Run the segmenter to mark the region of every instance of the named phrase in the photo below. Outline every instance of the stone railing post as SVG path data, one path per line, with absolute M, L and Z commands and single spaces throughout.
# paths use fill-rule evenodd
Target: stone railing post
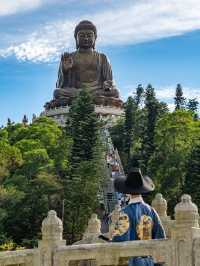
M 160 218 L 163 219 L 164 217 L 164 220 L 167 216 L 167 202 L 163 197 L 161 193 L 157 193 L 155 197 L 152 202 L 152 206 L 157 212 Z
M 63 233 L 63 226 L 62 222 L 57 216 L 56 211 L 52 210 L 48 212 L 48 216 L 43 220 L 42 225 L 42 240 L 38 242 L 39 259 L 37 262 L 37 266 L 55 266 L 54 261 L 54 252 L 57 247 L 66 245 L 66 241 L 64 240 L 62 235 Z
M 84 234 L 82 240 L 79 241 L 73 244 L 74 245 L 85 244 L 100 243 L 104 243 L 105 241 L 99 238 L 99 236 L 101 233 L 101 221 L 98 219 L 97 214 L 93 213 L 91 216 L 91 217 L 88 222 L 88 225 Z M 78 263 L 74 263 L 75 266 L 95 266 L 98 264 L 93 260 L 88 260 L 83 261 L 79 261 Z
M 112 212 L 110 216 L 111 220 L 111 222 L 109 226 L 109 232 L 108 234 L 109 238 L 112 238 L 113 232 L 115 228 L 116 224 L 116 222 L 117 222 L 119 218 L 120 212 L 121 209 L 119 205 L 116 205 L 114 210 Z
M 171 227 L 173 222 L 170 217 L 171 216 L 167 216 L 167 202 L 163 197 L 161 193 L 157 193 L 151 204 L 154 209 L 156 210 L 160 218 L 166 233 L 167 238 L 170 238 L 171 236 Z
M 174 239 L 176 243 L 176 252 L 177 256 L 176 260 L 177 260 L 175 265 L 182 266 L 192 266 L 193 264 L 193 255 L 192 257 L 193 242 L 195 238 L 200 238 L 200 230 L 198 221 L 199 219 L 198 209 L 196 205 L 192 202 L 191 197 L 190 195 L 184 194 L 181 198 L 181 202 L 176 205 L 175 210 L 175 224 L 173 228 L 172 229 L 172 239 Z
M 97 214 L 93 213 L 91 216 L 91 217 L 88 222 L 88 225 L 83 236 L 82 240 L 79 241 L 73 244 L 73 245 L 82 244 L 99 243 L 106 242 L 99 238 L 99 235 L 101 235 L 101 221 L 98 219 Z
M 91 218 L 89 219 L 87 228 L 84 234 L 83 239 L 85 239 L 89 237 L 95 237 L 100 235 L 101 233 L 101 222 L 98 218 L 96 213 L 95 215 L 94 212 L 91 216 Z

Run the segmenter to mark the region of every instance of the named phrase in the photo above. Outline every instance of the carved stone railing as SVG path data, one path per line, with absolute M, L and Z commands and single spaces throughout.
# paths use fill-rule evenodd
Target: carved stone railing
M 0 266 L 78 266 L 100 266 L 127 265 L 128 259 L 133 257 L 144 256 L 149 256 L 153 257 L 155 262 L 159 263 L 166 266 L 200 266 L 200 239 L 199 216 L 197 206 L 191 200 L 190 195 L 183 195 L 180 202 L 175 206 L 175 221 L 172 221 L 167 215 L 167 204 L 160 193 L 153 201 L 153 205 L 159 214 L 161 219 L 168 228 L 170 235 L 169 239 L 159 240 L 133 241 L 117 243 L 107 243 L 98 238 L 100 231 L 100 224 L 97 216 L 93 214 L 88 224 L 88 227 L 82 240 L 72 246 L 66 246 L 65 242 L 62 238 L 63 228 L 62 222 L 57 216 L 55 211 L 50 211 L 42 224 L 42 240 L 40 241 L 37 249 L 29 250 L 14 251 L 0 252 Z
M 34 266 L 34 257 L 37 256 L 37 250 L 35 249 L 31 250 L 27 250 L 11 251 L 0 252 L 0 266 L 5 266 L 10 265 L 15 266 Z
M 81 245 L 58 248 L 55 253 L 54 258 L 54 265 L 64 266 L 73 265 L 78 265 L 79 262 L 84 260 L 89 261 L 93 260 L 97 266 L 104 265 L 127 265 L 128 259 L 132 257 L 145 256 L 152 256 L 156 262 L 163 263 L 167 266 L 172 266 L 176 258 L 175 241 L 171 240 L 151 240 L 149 241 L 133 241 L 117 243 L 93 244 L 85 244 Z

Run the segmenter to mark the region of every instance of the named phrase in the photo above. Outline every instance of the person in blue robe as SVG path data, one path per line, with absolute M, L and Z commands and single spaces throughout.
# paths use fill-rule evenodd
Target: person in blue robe
M 141 170 L 138 168 L 131 168 L 127 176 L 128 177 L 119 177 L 114 180 L 114 186 L 116 191 L 124 194 L 128 194 L 130 198 L 128 205 L 121 210 L 119 216 L 118 220 L 115 225 L 114 229 L 112 233 L 112 242 L 116 242 L 137 240 L 141 240 L 162 239 L 166 238 L 165 232 L 162 225 L 159 217 L 157 213 L 151 206 L 144 202 L 141 195 L 149 192 L 153 191 L 155 187 L 152 180 L 146 176 L 142 176 Z M 129 266 L 148 266 L 161 265 L 159 264 L 154 264 L 153 258 L 149 256 L 129 258 Z

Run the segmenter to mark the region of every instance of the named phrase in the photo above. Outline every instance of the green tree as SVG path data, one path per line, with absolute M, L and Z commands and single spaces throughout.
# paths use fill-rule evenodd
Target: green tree
M 175 103 L 175 110 L 177 110 L 184 109 L 185 107 L 185 98 L 183 96 L 183 92 L 181 84 L 177 84 L 175 98 L 174 97 Z
M 87 161 L 81 161 L 77 167 L 73 170 L 73 174 L 66 180 L 65 185 L 65 214 L 64 225 L 65 233 L 67 234 L 69 243 L 73 243 L 75 241 L 80 240 L 81 237 L 86 228 L 88 220 L 93 212 L 95 211 L 98 205 L 98 197 L 104 174 L 101 162 L 104 159 L 101 157 Z
M 10 118 L 8 118 L 7 121 L 7 126 L 11 126 L 12 124 L 12 122 Z
M 146 172 L 149 159 L 153 153 L 155 149 L 154 136 L 155 138 L 155 130 L 156 124 L 159 118 L 168 111 L 168 110 L 165 103 L 161 102 L 158 101 L 155 95 L 155 89 L 151 86 L 153 85 L 149 84 L 146 89 L 145 96 L 145 105 L 144 110 L 145 114 L 144 123 L 144 131 L 142 140 L 141 153 L 141 158 L 143 162 L 143 170 Z
M 65 223 L 64 221 L 65 231 L 67 233 L 71 243 L 80 238 L 87 224 L 87 222 L 91 214 L 96 208 L 97 200 L 103 173 L 102 172 L 102 166 L 101 162 L 102 158 L 102 154 L 99 139 L 99 122 L 96 114 L 94 108 L 93 100 L 90 94 L 87 90 L 82 90 L 79 95 L 72 104 L 69 115 L 69 122 L 72 140 L 71 167 L 71 171 L 64 181 L 65 193 Z
M 119 120 L 110 130 L 111 135 L 114 145 L 118 150 L 124 167 L 126 172 L 128 170 L 128 166 L 134 161 L 136 160 L 139 165 L 142 166 L 145 171 L 150 157 L 154 150 L 154 132 L 156 124 L 158 119 L 164 115 L 168 110 L 167 105 L 164 103 L 157 100 L 155 95 L 154 88 L 149 84 L 144 94 L 143 87 L 139 84 L 136 90 L 136 94 L 134 98 L 130 97 L 127 100 L 125 104 L 125 117 Z M 140 103 L 143 103 L 143 97 L 144 99 L 144 106 Z
M 155 148 L 154 152 L 151 157 L 148 164 L 148 172 L 153 178 L 156 185 L 156 189 L 165 196 L 169 203 L 169 209 L 172 214 L 174 206 L 178 200 L 182 191 L 186 170 L 186 164 L 188 156 L 191 150 L 192 144 L 198 140 L 196 140 L 200 133 L 199 121 L 194 121 L 192 117 L 191 113 L 183 110 L 180 110 L 175 112 L 166 114 L 158 120 L 155 131 Z
M 70 167 L 69 158 L 71 150 L 71 138 L 52 120 L 42 116 L 41 118 L 35 119 L 33 124 L 28 125 L 20 124 L 13 124 L 0 130 L 0 158 L 2 158 L 0 168 L 0 184 L 4 190 L 9 192 L 5 194 L 8 200 L 1 201 L 2 205 L 1 207 L 3 220 L 2 219 L 1 229 L 4 235 L 18 243 L 23 243 L 27 244 L 32 239 L 37 239 L 40 233 L 41 222 L 50 208 L 56 209 L 60 215 L 62 207 L 61 203 L 64 193 L 63 180 Z M 15 196 L 11 201 L 9 198 L 10 192 L 15 191 Z M 21 211 L 16 212 L 16 208 Z M 22 195 L 21 197 L 16 195 Z
M 193 116 L 194 120 L 198 120 L 199 116 L 198 115 L 198 109 L 199 103 L 196 98 L 192 99 L 189 99 L 187 105 L 187 110 L 191 111 L 193 114 Z
M 187 109 L 193 112 L 197 112 L 198 111 L 198 107 L 199 103 L 197 99 L 195 98 L 191 99 L 189 99 L 187 105 Z
M 25 115 L 24 114 L 22 121 L 23 124 L 26 125 L 28 124 L 28 117 Z
M 134 98 L 137 106 L 140 106 L 141 102 L 142 103 L 144 95 L 144 90 L 141 84 L 140 83 L 136 89 L 136 94 Z
M 23 161 L 22 158 L 20 151 L 20 150 L 15 147 L 11 146 L 7 141 L 0 141 L 0 183 L 1 185 L 6 178 L 8 176 L 13 172 L 19 167 L 21 166 Z
M 124 117 L 118 119 L 116 123 L 110 128 L 109 129 L 109 130 L 112 140 L 114 147 L 116 147 L 117 148 L 121 158 L 122 160 L 122 154 L 124 150 L 124 121 Z
M 79 97 L 76 98 L 70 109 L 69 117 L 71 134 L 73 140 L 71 157 L 72 159 L 72 163 L 78 163 L 84 160 L 90 160 L 94 157 L 95 145 L 98 139 L 98 131 L 99 129 L 98 124 L 98 120 L 97 116 L 95 112 L 95 108 L 92 97 L 88 91 L 85 89 L 80 92 Z
M 137 104 L 136 103 L 132 97 L 130 95 L 127 100 L 125 104 L 125 112 L 124 131 L 124 151 L 127 156 L 126 162 L 126 166 L 128 163 L 130 158 L 131 152 L 131 147 L 133 142 L 135 125 L 136 119 Z
M 193 202 L 195 202 L 200 209 L 200 142 L 199 142 L 194 145 L 192 149 L 186 166 L 186 173 L 185 180 L 183 188 L 183 193 L 186 193 L 192 195 Z
M 7 187 L 3 185 L 0 185 L 0 244 L 4 244 L 2 243 L 5 242 L 9 241 L 14 237 L 8 234 L 10 233 L 6 230 L 6 222 L 8 221 L 10 213 L 11 212 L 12 212 L 14 208 L 16 213 L 16 205 L 20 202 L 22 202 L 24 198 L 24 194 L 23 192 L 18 190 L 13 186 L 9 186 Z M 14 227 L 12 223 L 12 228 Z

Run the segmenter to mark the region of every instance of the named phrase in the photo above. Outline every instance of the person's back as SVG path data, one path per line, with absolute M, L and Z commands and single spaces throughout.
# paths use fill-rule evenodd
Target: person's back
M 134 168 L 130 174 L 125 178 L 117 178 L 114 183 L 116 191 L 126 194 L 129 194 L 130 196 L 129 204 L 120 211 L 119 217 L 115 225 L 115 227 L 112 233 L 112 241 L 115 242 L 128 241 L 139 240 L 143 240 L 160 239 L 165 238 L 165 233 L 163 227 L 156 211 L 150 206 L 143 201 L 141 194 L 153 191 L 154 187 L 152 180 L 148 177 L 143 177 L 139 169 Z M 129 259 L 129 266 L 153 266 L 154 264 L 153 258 L 149 256 L 145 256 L 143 257 L 137 257 Z
M 157 214 L 154 209 L 143 201 L 142 197 L 140 195 L 131 197 L 129 204 L 121 210 L 118 222 L 116 224 L 115 231 L 114 229 L 112 241 L 115 242 L 127 241 L 138 240 L 147 240 L 165 238 L 165 234 L 159 218 Z M 153 260 L 149 257 L 138 257 L 129 260 L 129 264 L 133 266 L 138 265 L 154 265 Z

